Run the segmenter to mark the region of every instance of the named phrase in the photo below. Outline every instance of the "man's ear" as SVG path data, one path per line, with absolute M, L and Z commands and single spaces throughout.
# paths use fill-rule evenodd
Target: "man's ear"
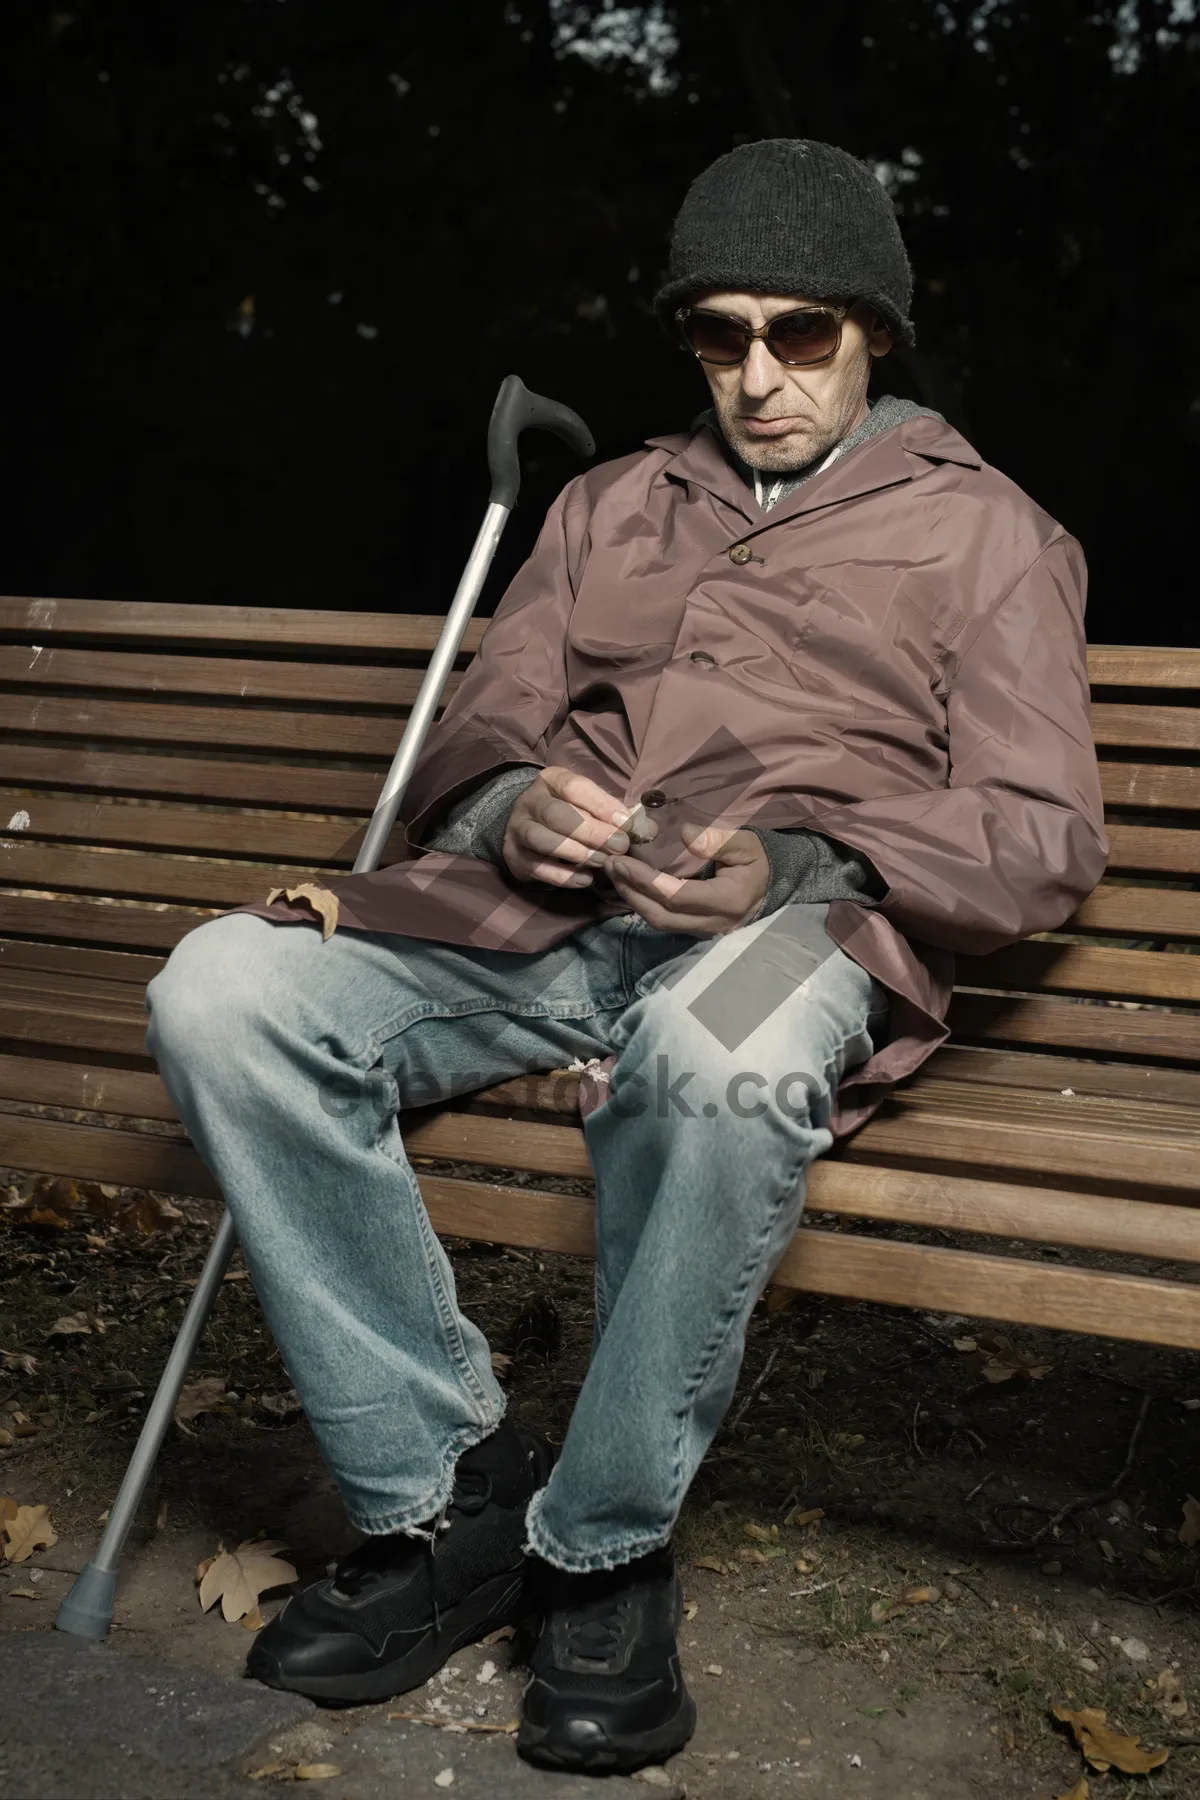
M 894 340 L 890 329 L 879 313 L 875 312 L 867 336 L 869 353 L 874 358 L 879 358 L 887 354 L 893 346 Z

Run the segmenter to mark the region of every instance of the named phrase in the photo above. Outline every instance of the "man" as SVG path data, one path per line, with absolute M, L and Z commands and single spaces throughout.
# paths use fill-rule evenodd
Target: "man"
M 942 1039 L 955 951 L 981 952 L 1064 922 L 1106 863 L 1082 637 L 1084 566 L 1077 545 L 939 417 L 908 402 L 865 400 L 871 364 L 910 335 L 911 277 L 890 201 L 866 168 L 830 145 L 778 139 L 737 148 L 696 179 L 677 218 L 659 313 L 702 363 L 713 410 L 694 426 L 569 484 L 420 761 L 403 808 L 409 857 L 373 874 L 329 882 L 337 929 L 320 933 L 304 896 L 241 909 L 190 933 L 149 988 L 149 1045 L 182 1119 L 227 1196 L 264 1309 L 363 1544 L 263 1629 L 249 1671 L 270 1684 L 333 1700 L 380 1700 L 426 1680 L 457 1648 L 536 1605 L 541 1622 L 517 1748 L 537 1763 L 603 1772 L 663 1759 L 687 1741 L 695 1718 L 676 1655 L 680 1597 L 669 1541 L 685 1492 L 733 1395 L 749 1313 L 799 1221 L 807 1167 Z M 396 1123 L 397 1108 L 576 1059 L 600 1059 L 610 1081 L 592 1085 L 585 1130 L 597 1184 L 597 1330 L 593 1356 L 560 1458 L 507 1421 L 482 1334 L 458 1311 L 451 1272 L 426 1217 Z

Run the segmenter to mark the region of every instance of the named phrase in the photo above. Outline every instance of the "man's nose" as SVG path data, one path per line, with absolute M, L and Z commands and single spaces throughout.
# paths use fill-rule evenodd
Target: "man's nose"
M 748 399 L 763 400 L 783 385 L 784 372 L 778 361 L 771 353 L 762 339 L 754 339 L 751 344 L 741 370 L 741 388 Z

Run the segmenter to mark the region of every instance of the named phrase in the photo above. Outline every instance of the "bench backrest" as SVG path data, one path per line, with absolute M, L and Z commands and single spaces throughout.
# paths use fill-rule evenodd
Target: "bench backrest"
M 22 967 L 47 1007 L 87 1006 L 88 983 L 109 981 L 116 951 L 126 980 L 150 976 L 180 936 L 213 912 L 315 871 L 348 871 L 442 621 L 418 616 L 17 598 L 0 600 L 0 932 L 7 968 Z M 951 1024 L 962 1043 L 1058 1050 L 1167 1068 L 1200 1064 L 1200 1060 L 1200 651 L 1097 647 L 1090 652 L 1094 732 L 1101 760 L 1112 852 L 1107 876 L 1061 933 L 961 964 Z M 133 1015 L 112 1042 L 113 1055 L 141 1055 L 145 1019 Z M 486 627 L 478 620 L 468 629 L 460 671 Z

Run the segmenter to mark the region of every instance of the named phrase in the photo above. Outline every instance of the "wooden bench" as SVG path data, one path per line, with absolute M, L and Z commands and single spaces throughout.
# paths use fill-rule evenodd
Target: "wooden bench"
M 217 1190 L 180 1128 L 144 1047 L 144 986 L 181 935 L 215 911 L 317 870 L 348 871 L 441 621 L 426 617 L 10 598 L 0 607 L 0 1165 L 205 1197 Z M 808 1217 L 776 1276 L 781 1286 L 1200 1349 L 1200 1287 L 1146 1268 L 1146 1258 L 1200 1265 L 1200 958 L 1200 686 L 1200 651 L 1092 649 L 1095 729 L 1110 820 L 1111 869 L 1063 933 L 960 964 L 951 1041 L 861 1132 L 812 1171 Z M 479 1168 L 479 1180 L 424 1174 L 421 1188 L 439 1232 L 527 1248 L 591 1254 L 591 1205 L 575 1193 L 555 1192 L 555 1178 L 589 1175 L 574 1076 L 557 1072 L 496 1088 L 407 1122 L 412 1156 Z M 1086 1266 L 1020 1251 L 1023 1244 L 1110 1253 Z M 537 1187 L 496 1182 L 496 1170 L 535 1174 Z M 463 649 L 473 651 L 485 626 L 476 621 Z

